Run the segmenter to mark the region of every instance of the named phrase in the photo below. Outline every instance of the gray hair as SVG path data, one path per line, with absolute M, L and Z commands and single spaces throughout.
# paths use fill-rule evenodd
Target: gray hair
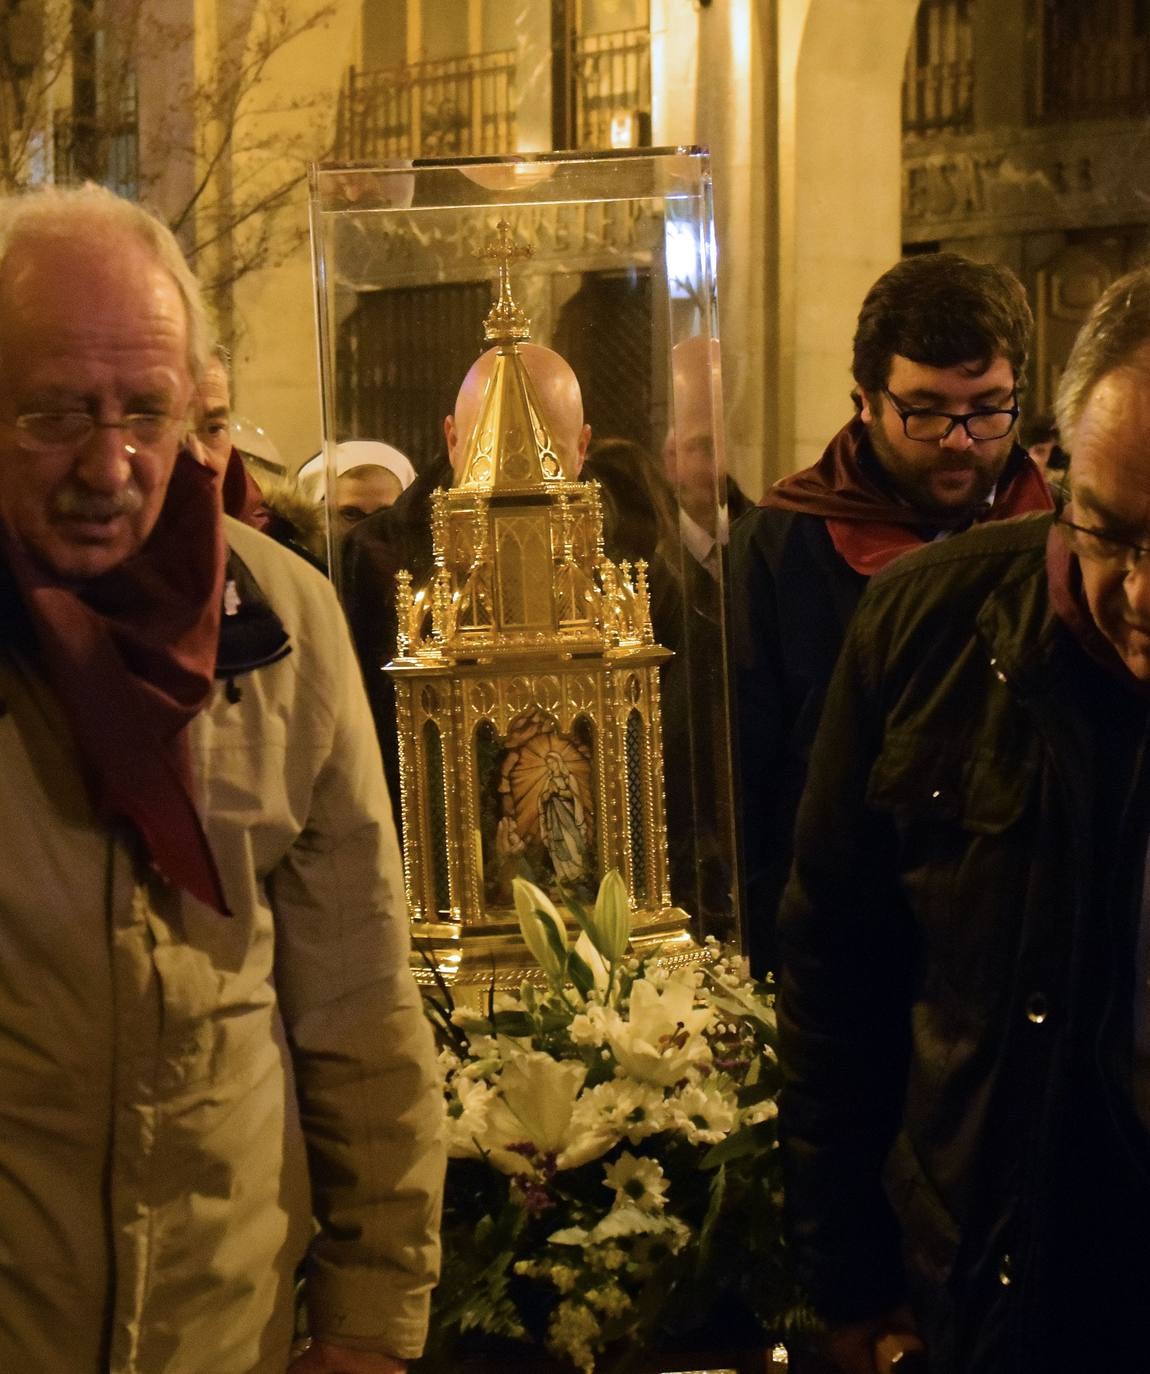
M 1056 399 L 1056 417 L 1062 446 L 1072 453 L 1075 432 L 1091 393 L 1103 377 L 1131 361 L 1134 354 L 1150 343 L 1150 266 L 1130 272 L 1112 283 L 1099 298 L 1077 336 L 1061 378 Z
M 199 381 L 212 355 L 211 339 L 206 310 L 198 282 L 187 263 L 175 237 L 164 223 L 144 208 L 92 183 L 73 188 L 45 187 L 0 198 L 0 273 L 12 249 L 21 243 L 43 237 L 108 230 L 136 238 L 152 255 L 159 266 L 173 278 L 184 303 L 187 321 L 189 370 L 194 380 Z

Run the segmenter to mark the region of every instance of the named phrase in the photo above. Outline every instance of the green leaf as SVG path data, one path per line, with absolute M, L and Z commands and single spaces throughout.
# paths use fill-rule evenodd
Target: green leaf
M 698 1268 L 703 1268 L 709 1260 L 710 1245 L 715 1226 L 722 1211 L 726 1196 L 726 1169 L 724 1165 L 720 1165 L 715 1172 L 710 1185 L 708 1199 L 708 1206 L 701 1225 L 698 1240 Z
M 572 894 L 564 888 L 562 893 L 564 904 L 574 918 L 582 931 L 595 943 L 596 937 L 592 919 L 585 906 Z
M 707 980 L 709 999 L 716 1008 L 736 1020 L 749 1019 L 759 1027 L 765 1041 L 773 1046 L 777 1038 L 777 1027 L 774 1009 L 747 987 L 732 988 L 718 981 L 712 969 L 704 968 L 704 973 Z
M 560 968 L 565 970 L 568 956 L 568 947 L 565 934 L 557 918 L 555 920 L 549 919 L 549 913 L 545 908 L 537 907 L 535 912 L 543 928 L 548 945 L 552 956 Z
M 421 945 L 419 951 L 424 966 L 429 970 L 439 994 L 438 1000 L 429 992 L 424 992 L 423 997 L 424 1012 L 432 1024 L 437 1042 L 440 1046 L 449 1048 L 460 1057 L 466 1057 L 468 1049 L 468 1037 L 463 1029 L 455 1025 L 451 1018 L 456 1008 L 451 988 L 444 979 L 437 963 Z
M 497 1011 L 493 1018 L 492 1025 L 495 1034 L 516 1038 L 530 1037 L 534 1033 L 535 1025 L 533 1020 L 526 1012 L 513 1010 Z
M 585 1001 L 594 987 L 594 976 L 591 969 L 585 961 L 573 948 L 568 954 L 567 968 L 568 976 Z
M 774 1147 L 778 1136 L 774 1121 L 765 1121 L 741 1128 L 710 1148 L 699 1163 L 702 1169 L 711 1169 L 744 1157 L 768 1154 Z
M 773 1098 L 777 1091 L 777 1084 L 768 1080 L 750 1081 L 750 1073 L 748 1079 L 735 1095 L 739 1107 L 747 1107 Z

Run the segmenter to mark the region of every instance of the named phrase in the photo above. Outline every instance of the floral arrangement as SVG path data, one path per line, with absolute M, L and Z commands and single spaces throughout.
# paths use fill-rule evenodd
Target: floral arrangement
M 466 1351 L 500 1352 L 510 1367 L 516 1349 L 541 1351 L 582 1372 L 627 1367 L 638 1349 L 741 1323 L 764 1345 L 802 1320 L 783 1267 L 776 1126 L 777 1061 L 772 993 L 710 944 L 701 964 L 670 971 L 657 959 L 629 955 L 630 914 L 624 882 L 614 871 L 602 881 L 592 912 L 567 902 L 582 931 L 572 945 L 563 920 L 544 892 L 520 878 L 514 881 L 515 905 L 524 939 L 546 978 L 545 987 L 525 983 L 516 994 L 491 994 L 484 1012 L 454 1007 L 445 986 L 427 1004 L 437 1032 L 448 1107 L 450 1157 L 444 1221 L 444 1274 L 434 1302 L 431 1351 L 418 1368 L 459 1368 Z

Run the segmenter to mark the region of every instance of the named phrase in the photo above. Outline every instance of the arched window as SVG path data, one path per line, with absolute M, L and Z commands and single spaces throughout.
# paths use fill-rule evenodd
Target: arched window
M 973 127 L 973 50 L 972 13 L 974 0 L 921 0 L 908 53 L 903 88 L 903 133 L 925 133 L 945 130 L 960 132 Z
M 637 710 L 632 710 L 628 716 L 625 729 L 626 794 L 632 858 L 632 888 L 636 902 L 643 903 L 648 895 L 648 861 L 644 778 L 646 771 L 646 734 L 642 717 Z

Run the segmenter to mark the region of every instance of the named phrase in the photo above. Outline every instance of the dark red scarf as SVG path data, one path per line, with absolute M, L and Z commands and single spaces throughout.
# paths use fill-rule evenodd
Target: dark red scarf
M 266 526 L 268 515 L 260 488 L 244 463 L 237 449 L 233 445 L 222 479 L 222 496 L 224 512 L 241 522 L 261 530 Z
M 875 574 L 902 553 L 930 542 L 941 530 L 959 529 L 975 523 L 1054 508 L 1047 484 L 1035 464 L 1021 448 L 1015 447 L 997 485 L 993 505 L 982 506 L 973 516 L 968 512 L 929 517 L 896 496 L 885 484 L 864 423 L 857 415 L 833 438 L 816 465 L 773 484 L 760 504 L 823 517 L 835 549 L 848 565 L 865 577 Z
M 32 625 L 49 681 L 62 703 L 95 807 L 106 816 L 128 819 L 140 834 L 154 865 L 166 880 L 223 914 L 229 914 L 219 874 L 192 797 L 192 774 L 186 727 L 204 705 L 211 688 L 218 640 L 225 561 L 219 486 L 213 474 L 183 451 L 178 457 L 158 523 L 141 551 L 117 568 L 78 587 L 58 581 L 41 569 L 5 527 L 0 526 L 3 552 Z

